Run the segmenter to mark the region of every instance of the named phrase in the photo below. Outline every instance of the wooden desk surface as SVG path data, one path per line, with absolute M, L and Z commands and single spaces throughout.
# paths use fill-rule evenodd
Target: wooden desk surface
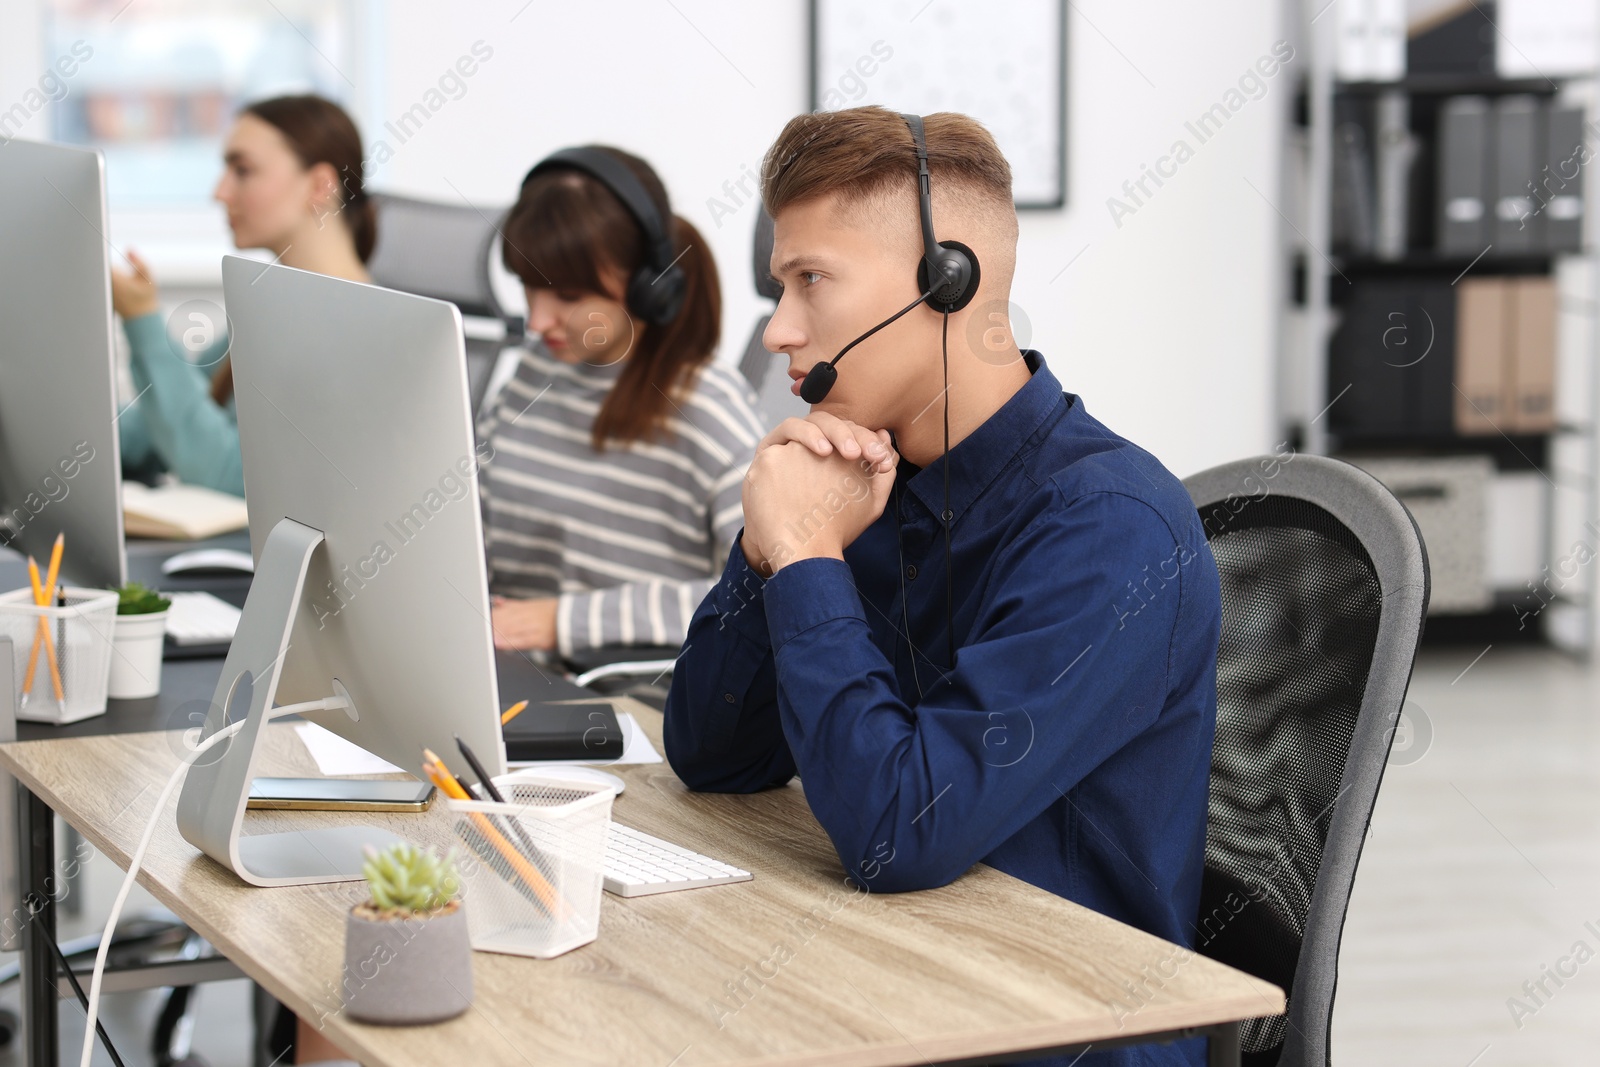
M 170 804 L 138 879 L 157 897 L 295 1012 L 325 1023 L 329 1038 L 369 1065 L 575 1064 L 691 1067 L 696 1064 L 871 1065 L 919 1063 L 1152 1033 L 1281 1012 L 1281 990 L 980 865 L 947 888 L 907 894 L 855 893 L 797 785 L 747 797 L 688 792 L 664 763 L 617 768 L 629 785 L 614 807 L 616 820 L 753 871 L 752 882 L 630 899 L 605 895 L 598 941 L 551 961 L 474 952 L 475 1005 L 465 1016 L 433 1027 L 381 1028 L 354 1023 L 339 1012 L 344 912 L 363 894 L 359 882 L 265 890 L 248 887 L 180 838 Z M 177 734 L 151 733 L 21 742 L 0 746 L 0 762 L 115 862 L 123 867 L 177 758 Z M 288 724 L 269 726 L 265 773 L 316 775 L 315 766 Z M 423 816 L 361 816 L 418 841 L 449 841 L 449 818 L 440 805 Z M 353 819 L 349 814 L 251 812 L 246 833 Z M 629 709 L 660 748 L 660 714 L 628 701 Z

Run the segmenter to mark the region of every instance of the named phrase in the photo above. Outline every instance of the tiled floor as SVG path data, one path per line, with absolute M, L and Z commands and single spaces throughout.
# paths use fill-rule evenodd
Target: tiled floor
M 1431 727 L 1432 741 L 1394 759 L 1386 774 L 1354 891 L 1343 946 L 1333 1042 L 1335 1062 L 1366 1067 L 1427 1064 L 1448 1067 L 1555 1067 L 1600 1064 L 1600 714 L 1600 668 L 1587 668 L 1550 651 L 1494 648 L 1462 674 L 1479 649 L 1428 653 L 1418 662 L 1409 701 Z
M 1482 649 L 1427 652 L 1419 663 L 1409 697 L 1417 733 L 1404 737 L 1386 776 L 1354 893 L 1345 935 L 1333 1041 L 1335 1063 L 1360 1067 L 1568 1067 L 1600 1064 L 1600 670 L 1543 650 L 1494 648 L 1463 672 Z M 247 987 L 237 981 L 204 988 L 194 1050 L 214 1067 L 248 1065 Z M 130 1067 L 148 1065 L 148 1026 L 159 1005 L 152 994 L 108 997 L 107 1025 Z M 86 930 L 114 895 L 117 873 L 102 859 L 91 868 L 83 918 L 63 922 L 63 937 Z M 84 1019 L 75 1002 L 62 1004 L 63 1062 L 75 1067 Z M 16 1007 L 15 985 L 0 990 L 0 1005 Z M 21 1062 L 15 1048 L 0 1052 L 0 1067 Z M 109 1059 L 97 1052 L 94 1067 L 109 1067 Z M 1514 1018 L 1510 998 L 1525 1006 Z M 1559 967 L 1572 977 L 1548 978 Z

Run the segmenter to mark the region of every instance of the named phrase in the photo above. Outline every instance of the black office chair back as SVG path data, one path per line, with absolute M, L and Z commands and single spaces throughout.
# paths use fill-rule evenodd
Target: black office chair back
M 491 257 L 497 253 L 498 226 L 505 210 L 423 200 L 378 192 L 371 197 L 377 214 L 377 243 L 367 265 L 374 282 L 380 286 L 455 303 L 465 317 L 496 320 L 505 328 L 506 339 L 467 337 L 466 348 L 470 398 L 475 413 L 479 408 L 497 357 L 504 345 L 516 343 L 522 337 L 522 320 L 507 313 L 494 293 L 490 271 Z
M 764 347 L 763 336 L 771 316 L 769 312 L 759 317 L 751 333 L 739 365 L 741 372 L 757 395 L 757 412 L 769 429 L 788 416 L 805 416 L 809 407 L 794 394 L 782 360 Z M 758 209 L 753 245 L 752 264 L 755 289 L 759 295 L 776 302 L 782 295 L 781 285 L 770 275 L 770 262 L 774 241 L 774 223 L 763 207 Z
M 1318 456 L 1292 455 L 1238 461 L 1194 475 L 1184 482 L 1198 509 L 1220 573 L 1223 626 L 1218 656 L 1218 713 L 1210 782 L 1206 860 L 1195 946 L 1200 953 L 1279 985 L 1288 993 L 1287 1014 L 1248 1021 L 1243 1032 L 1244 1063 L 1257 1067 L 1324 1067 L 1330 1062 L 1329 1041 L 1340 939 L 1355 872 L 1411 672 L 1429 594 L 1425 547 L 1409 512 L 1380 482 L 1351 465 Z

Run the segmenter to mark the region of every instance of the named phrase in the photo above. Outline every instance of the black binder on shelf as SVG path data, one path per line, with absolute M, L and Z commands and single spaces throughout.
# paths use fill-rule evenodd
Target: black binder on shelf
M 1414 280 L 1408 283 L 1406 297 L 1407 321 L 1412 333 L 1411 343 L 1420 347 L 1415 352 L 1414 372 L 1408 382 L 1407 402 L 1413 413 L 1414 424 L 1419 435 L 1434 438 L 1452 435 L 1454 427 L 1454 365 L 1456 346 L 1456 290 L 1448 281 L 1438 278 Z
M 1552 253 L 1568 253 L 1581 251 L 1584 204 L 1583 188 L 1584 178 L 1582 163 L 1587 157 L 1584 147 L 1583 112 L 1581 107 L 1552 104 L 1545 109 L 1545 127 L 1546 163 L 1536 183 L 1536 207 L 1543 217 L 1545 250 Z
M 1409 280 L 1377 279 L 1358 281 L 1344 309 L 1344 316 L 1330 343 L 1328 396 L 1340 398 L 1331 410 L 1333 431 L 1352 442 L 1362 439 L 1440 439 L 1454 434 L 1454 378 L 1456 335 L 1455 291 L 1446 278 Z
M 1495 256 L 1539 254 L 1544 250 L 1542 214 L 1536 212 L 1533 196 L 1536 175 L 1544 162 L 1542 109 L 1537 98 L 1529 95 L 1513 95 L 1500 98 L 1494 106 L 1494 131 L 1492 139 L 1494 159 L 1492 238 Z
M 1437 171 L 1437 251 L 1447 255 L 1477 256 L 1491 242 L 1488 233 L 1489 204 L 1490 112 L 1487 100 L 1479 95 L 1448 98 L 1440 111 L 1436 149 Z
M 1415 357 L 1409 353 L 1410 334 L 1405 321 L 1404 286 L 1387 282 L 1371 281 L 1357 283 L 1343 309 L 1343 316 L 1329 343 L 1327 396 L 1334 401 L 1329 409 L 1330 427 L 1338 434 L 1352 438 L 1401 436 L 1406 432 L 1407 406 L 1405 401 L 1406 365 Z

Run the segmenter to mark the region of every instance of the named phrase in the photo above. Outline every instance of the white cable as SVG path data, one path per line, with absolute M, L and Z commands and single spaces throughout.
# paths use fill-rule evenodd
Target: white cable
M 198 757 L 223 740 L 235 736 L 248 720 L 241 720 L 219 730 L 209 738 L 199 742 L 179 764 L 158 798 L 150 819 L 136 848 L 130 858 L 129 867 L 114 902 L 98 948 L 88 995 L 87 1022 L 80 1067 L 89 1067 L 95 1042 L 98 1005 L 103 973 L 114 930 L 170 795 L 187 770 Z M 286 715 L 314 711 L 344 710 L 350 705 L 342 696 L 270 709 L 265 717 L 269 720 Z

